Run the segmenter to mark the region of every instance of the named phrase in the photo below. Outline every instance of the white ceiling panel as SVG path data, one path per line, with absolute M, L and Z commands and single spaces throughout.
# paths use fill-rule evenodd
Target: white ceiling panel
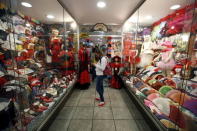
M 103 23 L 112 25 L 116 25 L 123 24 L 137 5 L 144 0 L 16 0 L 19 1 L 25 1 L 31 3 L 33 7 L 32 8 L 28 8 L 24 7 L 19 4 L 19 10 L 24 14 L 32 17 L 45 23 L 59 23 L 63 22 L 63 9 L 61 5 L 60 5 L 58 1 L 61 3 L 76 20 L 79 24 L 88 24 Z M 179 4 L 183 7 L 195 1 L 196 0 L 146 0 L 144 4 L 140 7 L 139 12 L 139 20 L 142 26 L 143 25 L 150 25 L 156 21 L 157 21 L 163 17 L 173 12 L 174 11 L 169 9 L 172 5 Z M 101 9 L 97 7 L 97 2 L 100 1 L 105 1 L 106 3 L 106 7 Z M 64 21 L 73 21 L 73 18 L 65 11 L 64 17 Z M 50 19 L 45 18 L 47 14 L 51 14 L 55 16 L 55 19 L 50 20 Z M 152 19 L 146 19 L 147 14 L 148 15 L 152 15 Z M 135 20 L 138 18 L 133 18 L 129 20 L 131 21 Z
M 130 14 L 141 0 L 59 0 L 67 9 L 80 24 L 93 24 L 97 23 L 114 24 L 122 24 L 128 18 Z M 106 7 L 101 9 L 97 7 L 97 2 L 100 1 L 105 1 L 106 3 Z
M 57 0 L 17 0 L 18 2 L 18 10 L 23 14 L 27 16 L 29 16 L 36 19 L 41 21 L 41 22 L 50 24 L 53 23 L 63 23 L 63 18 L 65 22 L 69 22 L 73 21 L 73 19 L 65 10 L 64 13 L 64 18 L 63 15 L 63 8 L 59 3 Z M 31 8 L 27 8 L 23 6 L 20 3 L 23 1 L 27 2 L 31 4 L 32 4 L 32 6 Z M 50 14 L 54 16 L 55 18 L 53 19 L 49 19 L 45 17 L 49 14 Z

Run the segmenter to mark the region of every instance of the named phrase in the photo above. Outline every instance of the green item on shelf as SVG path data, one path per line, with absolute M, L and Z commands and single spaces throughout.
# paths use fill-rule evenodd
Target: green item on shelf
M 169 91 L 173 89 L 171 86 L 162 86 L 159 90 L 159 91 L 162 95 L 166 95 Z
M 148 81 L 148 84 L 152 85 L 153 84 L 157 82 L 157 81 L 158 80 L 152 79 Z

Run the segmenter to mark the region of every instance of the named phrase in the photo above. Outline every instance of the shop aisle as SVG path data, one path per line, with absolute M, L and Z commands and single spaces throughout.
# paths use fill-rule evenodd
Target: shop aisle
M 125 89 L 118 90 L 110 88 L 105 88 L 105 92 L 104 97 L 105 95 L 106 105 L 103 107 L 98 107 L 98 103 L 95 99 L 96 91 L 94 82 L 88 90 L 80 90 L 76 89 L 68 100 L 64 107 L 60 112 L 57 117 L 55 121 L 53 122 L 48 131 L 142 131 L 147 130 L 145 131 L 150 131 L 150 129 L 138 110 L 137 110 L 136 106 L 132 103 L 129 97 L 124 90 Z

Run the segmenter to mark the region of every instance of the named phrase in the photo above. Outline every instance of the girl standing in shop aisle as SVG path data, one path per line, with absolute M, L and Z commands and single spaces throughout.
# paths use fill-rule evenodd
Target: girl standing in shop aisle
M 100 60 L 96 63 L 92 64 L 96 67 L 96 77 L 97 75 L 96 80 L 96 89 L 100 97 L 101 98 L 96 98 L 97 101 L 100 101 L 99 106 L 104 106 L 105 102 L 104 101 L 104 94 L 103 81 L 105 78 L 105 76 L 103 72 L 104 71 L 106 67 L 108 62 L 107 63 L 107 58 L 106 53 L 107 49 L 106 48 L 102 48 L 101 52 L 100 53 Z

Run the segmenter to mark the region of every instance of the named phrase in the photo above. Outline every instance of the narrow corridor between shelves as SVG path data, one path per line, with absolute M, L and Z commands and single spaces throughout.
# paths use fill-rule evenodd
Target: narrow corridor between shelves
M 97 95 L 94 82 L 93 82 L 88 90 L 81 90 L 75 89 L 66 103 L 64 107 L 60 112 L 50 127 L 48 131 L 142 131 L 146 130 L 147 131 L 151 131 L 148 125 L 140 113 L 127 94 L 123 88 L 119 90 L 110 88 L 105 88 L 104 96 L 106 103 L 104 107 L 98 107 L 98 102 L 94 99 Z

